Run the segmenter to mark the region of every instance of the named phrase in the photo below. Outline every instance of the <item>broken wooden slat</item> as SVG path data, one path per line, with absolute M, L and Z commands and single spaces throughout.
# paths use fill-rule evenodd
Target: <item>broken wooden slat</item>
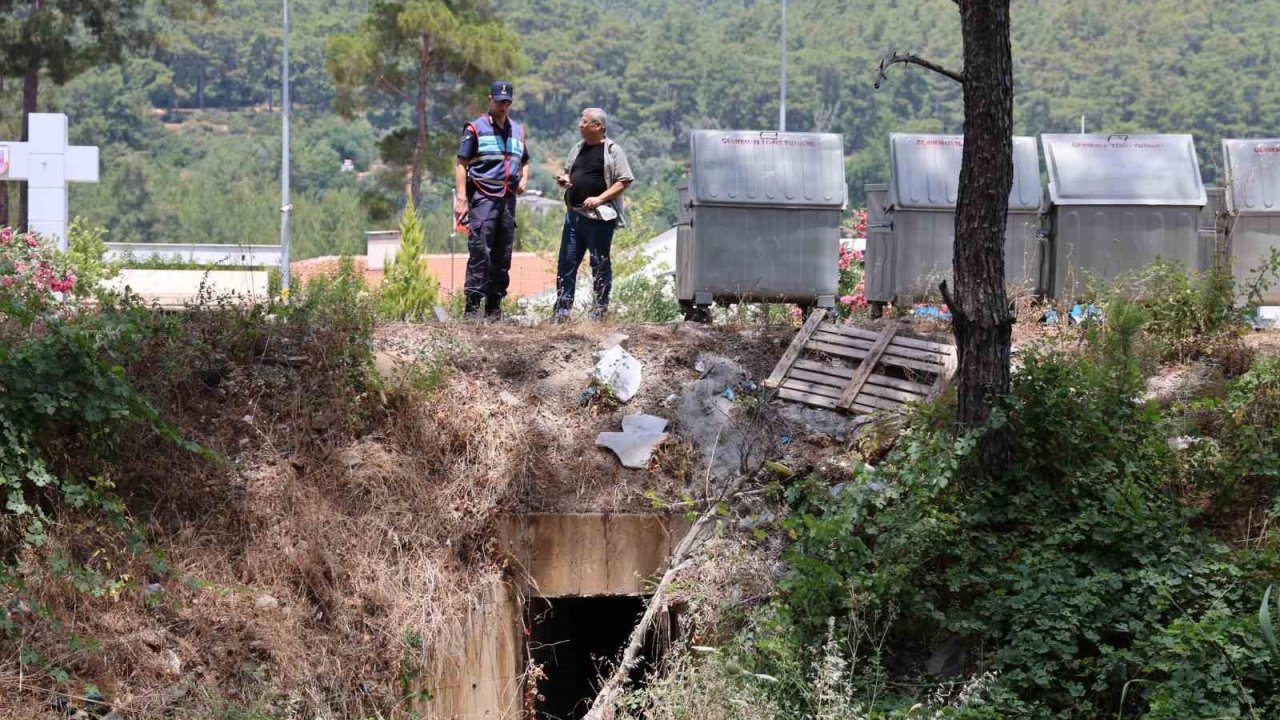
M 894 343 L 907 347 L 922 349 L 942 354 L 947 354 L 953 346 L 947 344 L 934 342 L 910 337 L 898 336 Z M 839 325 L 831 323 L 822 329 L 825 331 L 838 333 L 874 341 L 879 337 L 879 333 L 849 325 Z
M 900 358 L 904 360 L 934 366 L 929 368 L 922 368 L 918 366 L 909 366 L 917 369 L 921 369 L 928 372 L 938 372 L 943 370 L 947 355 L 911 348 L 897 347 L 896 342 L 892 342 L 884 351 L 884 358 Z M 874 346 L 874 342 L 841 334 L 832 333 L 824 330 L 820 330 L 812 336 L 808 346 L 812 348 L 817 346 L 813 343 L 820 343 L 842 347 L 847 349 L 864 351 L 869 350 Z
M 916 370 L 932 374 L 936 374 L 944 370 L 945 366 L 941 364 L 930 363 L 926 363 L 890 355 L 885 355 L 881 357 L 882 364 L 908 369 Z
M 920 402 L 925 400 L 926 395 L 905 392 L 880 385 L 872 385 L 869 380 L 862 388 L 861 394 L 873 396 L 905 403 Z
M 827 364 L 809 360 L 802 359 L 795 362 L 793 367 L 812 372 L 826 374 L 844 380 L 840 384 L 842 388 L 853 375 L 854 369 Z
M 852 405 L 863 385 L 874 370 L 877 363 L 899 328 L 898 322 L 893 322 L 887 325 L 873 347 L 869 349 L 860 366 L 849 383 L 840 394 L 840 406 L 845 407 Z
M 925 398 L 931 390 L 931 385 L 923 384 L 873 373 L 867 380 L 867 384 L 892 388 L 918 395 Z
M 836 409 L 837 405 L 837 399 L 791 390 L 785 387 L 779 389 L 778 393 L 779 397 L 825 408 L 832 409 Z
M 809 349 L 820 351 L 831 355 L 861 360 L 866 357 L 868 351 L 815 341 L 808 344 Z M 945 367 L 932 363 L 924 363 L 903 358 L 893 357 L 886 358 L 882 356 L 881 361 L 900 367 L 935 374 Z
M 843 378 L 816 372 L 807 371 L 794 366 L 786 378 L 791 379 L 796 379 L 821 385 L 829 386 L 838 390 L 844 387 L 848 381 L 847 377 Z
M 822 323 L 826 316 L 826 308 L 816 308 L 812 312 L 765 383 L 769 387 L 775 387 L 780 384 L 793 364 L 799 357 L 810 337 Z
M 840 397 L 841 389 L 807 382 L 789 377 L 783 381 L 780 387 L 796 391 L 804 392 L 810 394 L 837 399 Z
M 860 360 L 866 356 L 867 352 L 866 350 L 852 348 L 821 342 L 813 341 L 808 344 L 809 349 L 817 350 L 831 355 L 856 359 Z

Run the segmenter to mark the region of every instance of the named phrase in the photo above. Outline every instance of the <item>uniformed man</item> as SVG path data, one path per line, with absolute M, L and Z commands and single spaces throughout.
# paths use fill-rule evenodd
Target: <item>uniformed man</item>
M 530 158 L 526 145 L 523 127 L 509 117 L 513 88 L 509 81 L 493 82 L 488 96 L 489 111 L 465 126 L 457 154 L 454 209 L 460 219 L 469 217 L 468 259 L 464 289 L 466 318 L 479 318 L 482 301 L 485 318 L 501 319 L 501 303 L 507 292 L 514 240 L 517 196 L 526 192 Z

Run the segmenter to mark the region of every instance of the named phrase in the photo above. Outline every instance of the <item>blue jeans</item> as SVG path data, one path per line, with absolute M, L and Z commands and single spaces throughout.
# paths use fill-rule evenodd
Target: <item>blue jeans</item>
M 605 221 L 589 219 L 571 210 L 566 213 L 558 259 L 557 274 L 557 298 L 555 306 L 556 311 L 568 311 L 572 308 L 576 289 L 577 273 L 585 254 L 590 254 L 590 265 L 593 277 L 594 307 L 596 311 L 603 311 L 608 305 L 612 282 L 611 247 L 616 221 Z

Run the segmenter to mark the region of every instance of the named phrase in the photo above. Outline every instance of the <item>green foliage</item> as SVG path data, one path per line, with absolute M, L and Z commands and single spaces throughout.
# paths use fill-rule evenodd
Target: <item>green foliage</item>
M 674 296 L 674 282 L 669 274 L 655 277 L 642 273 L 635 273 L 614 283 L 611 295 L 610 312 L 617 321 L 627 323 L 662 323 L 680 319 L 681 309 Z
M 423 228 L 411 197 L 402 214 L 400 223 L 401 245 L 392 266 L 388 269 L 380 291 L 379 310 L 382 315 L 390 319 L 409 321 L 422 321 L 431 317 L 439 300 L 439 283 L 428 271 L 421 257 L 425 248 Z
M 106 260 L 107 247 L 105 239 L 107 232 L 105 228 L 91 226 L 80 218 L 76 218 L 67 230 L 68 242 L 67 254 L 69 266 L 77 278 L 74 291 L 77 295 L 86 296 L 92 295 L 103 281 L 115 277 L 121 268 L 120 262 Z
M 1155 342 L 1157 357 L 1173 361 L 1182 361 L 1205 354 L 1213 345 L 1239 333 L 1244 327 L 1245 313 L 1239 309 L 1230 274 L 1226 271 L 1189 272 L 1176 263 L 1159 260 L 1149 266 L 1120 278 L 1103 294 L 1139 305 L 1147 315 L 1146 332 Z
M 484 95 L 479 89 L 499 75 L 506 75 L 525 62 L 517 39 L 487 2 L 468 0 L 448 2 L 441 0 L 377 0 L 368 7 L 368 14 L 355 32 L 331 36 L 326 47 L 326 66 L 336 90 L 335 107 L 348 117 L 380 102 L 412 102 L 414 109 L 413 149 L 407 158 L 403 153 L 383 152 L 383 161 L 412 168 L 412 193 L 417 203 L 423 170 L 429 156 L 440 157 L 444 153 L 431 153 L 424 142 L 428 129 L 428 105 L 434 105 L 443 94 L 449 106 L 458 106 L 467 95 L 455 95 L 460 89 L 474 98 Z M 442 136 L 457 141 L 451 131 Z M 407 127 L 398 129 L 407 138 Z M 394 144 L 383 148 L 393 152 Z
M 1264 639 L 1274 655 L 1280 657 L 1280 643 L 1278 643 L 1272 606 L 1271 595 L 1275 585 L 1269 585 L 1263 595 L 1258 614 L 1260 628 L 1263 634 Z M 1280 598 L 1277 598 L 1276 607 L 1280 608 Z
M 1108 348 L 1097 361 L 1043 353 L 1028 356 L 999 422 L 1008 422 L 1015 437 L 1015 461 L 1007 476 L 975 486 L 974 435 L 954 436 L 925 417 L 915 420 L 886 460 L 873 471 L 865 468 L 836 494 L 817 476 L 792 486 L 786 495 L 795 513 L 783 525 L 793 538 L 774 622 L 778 632 L 771 644 L 759 643 L 758 661 L 768 661 L 780 646 L 821 644 L 827 619 L 898 612 L 888 634 L 897 682 L 929 681 L 923 665 L 932 650 L 951 638 L 969 651 L 965 672 L 996 671 L 988 703 L 997 717 L 1068 718 L 1266 717 L 1280 710 L 1276 660 L 1267 653 L 1257 622 L 1258 577 L 1275 576 L 1274 557 L 1233 551 L 1194 524 L 1194 514 L 1167 491 L 1166 482 L 1177 475 L 1180 458 L 1166 443 L 1167 424 L 1153 406 L 1133 401 L 1143 380 L 1131 363 L 1135 321 L 1130 318 L 1104 344 Z M 1238 402 L 1255 408 L 1257 394 L 1241 388 Z
M 59 503 L 79 510 L 104 512 L 118 525 L 124 525 L 123 506 L 111 491 L 113 484 L 102 475 L 76 476 L 61 465 L 67 458 L 83 454 L 77 462 L 108 457 L 114 439 L 143 425 L 188 449 L 198 449 L 183 440 L 131 386 L 120 363 L 138 334 L 140 318 L 135 312 L 121 315 L 88 315 L 69 323 L 48 315 L 41 318 L 43 332 L 19 335 L 0 345 L 0 483 L 5 494 L 5 509 L 16 518 L 26 543 L 43 543 L 50 508 Z
M 357 270 L 350 256 L 343 256 L 340 260 L 337 272 L 332 275 L 321 274 L 309 279 L 301 292 L 294 297 L 289 310 L 296 317 L 305 318 L 308 323 L 319 325 L 346 336 L 348 340 L 333 349 L 339 352 L 348 348 L 355 354 L 349 359 L 359 363 L 371 353 L 371 339 L 376 311 L 376 302 L 366 285 L 363 275 Z

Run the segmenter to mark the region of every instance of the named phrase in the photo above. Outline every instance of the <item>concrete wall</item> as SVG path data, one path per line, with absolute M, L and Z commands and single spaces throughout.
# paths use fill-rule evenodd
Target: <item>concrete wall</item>
M 526 574 L 529 587 L 528 594 L 549 597 L 607 595 L 641 595 L 650 593 L 655 577 L 687 530 L 688 524 L 684 519 L 655 515 L 557 514 L 534 514 L 511 517 L 503 531 L 502 540 L 515 566 L 514 572 Z
M 218 264 L 230 266 L 261 266 L 280 267 L 282 259 L 282 248 L 278 245 L 228 245 L 193 243 L 114 243 L 108 242 L 106 259 L 118 260 L 128 256 L 139 262 L 155 256 L 167 261 L 177 255 L 185 262 L 205 264 Z
M 427 681 L 433 699 L 428 705 L 426 717 L 454 720 L 517 720 L 522 717 L 521 706 L 523 661 L 524 657 L 520 605 L 510 584 L 500 579 L 495 579 L 486 590 L 480 600 L 464 620 L 464 649 L 462 655 L 437 658 L 435 671 Z
M 682 518 L 654 515 L 556 514 L 513 515 L 501 524 L 498 543 L 509 562 L 509 579 L 494 579 L 465 620 L 463 650 L 458 656 L 440 657 L 425 684 L 434 697 L 428 708 L 427 717 L 454 720 L 520 720 L 522 716 L 522 678 L 525 657 L 522 596 L 550 597 L 649 594 L 654 577 L 663 570 L 670 554 L 686 533 L 690 523 Z

